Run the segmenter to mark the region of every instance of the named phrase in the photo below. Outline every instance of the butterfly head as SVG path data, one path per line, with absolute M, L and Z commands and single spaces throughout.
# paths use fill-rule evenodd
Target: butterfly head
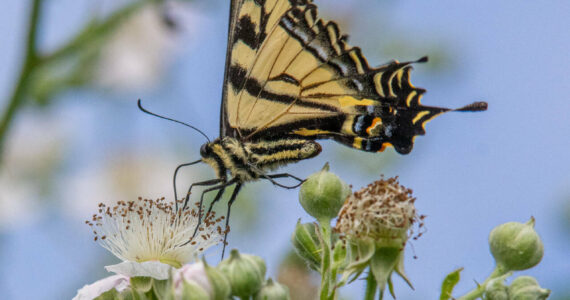
M 211 146 L 212 143 L 210 142 L 203 144 L 200 149 L 200 154 L 202 157 L 203 158 L 207 158 L 211 157 L 213 152 Z

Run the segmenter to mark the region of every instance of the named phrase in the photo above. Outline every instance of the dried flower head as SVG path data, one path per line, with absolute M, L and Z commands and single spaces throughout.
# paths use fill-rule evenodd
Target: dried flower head
M 223 231 L 219 224 L 225 217 L 216 218 L 213 212 L 204 217 L 196 236 L 192 238 L 199 219 L 198 214 L 194 209 L 187 208 L 177 212 L 172 203 L 166 202 L 163 198 L 154 200 L 150 199 L 144 199 L 140 198 L 136 201 L 119 201 L 114 207 L 109 207 L 102 203 L 99 206 L 98 214 L 93 215 L 92 220 L 85 222 L 94 229 L 95 238 L 101 245 L 123 261 L 138 262 L 158 261 L 175 267 L 179 267 L 192 260 L 208 248 L 222 241 Z
M 349 196 L 346 200 L 340 212 L 336 226 L 336 230 L 340 233 L 343 238 L 347 238 L 353 240 L 368 238 L 378 241 L 388 239 L 402 239 L 404 243 L 413 233 L 412 225 L 419 221 L 419 228 L 423 227 L 423 220 L 424 216 L 418 216 L 414 206 L 415 199 L 412 195 L 412 190 L 400 185 L 396 177 L 385 180 L 381 178 Z

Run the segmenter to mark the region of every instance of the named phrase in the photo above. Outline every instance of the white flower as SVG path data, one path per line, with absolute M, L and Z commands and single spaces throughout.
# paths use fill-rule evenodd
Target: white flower
M 72 300 L 89 300 L 93 299 L 110 290 L 114 288 L 119 292 L 121 292 L 130 286 L 130 282 L 128 277 L 121 275 L 115 275 L 99 280 L 92 284 L 86 285 L 78 291 L 77 295 Z
M 130 286 L 130 277 L 151 277 L 158 280 L 173 278 L 174 286 L 181 288 L 182 280 L 194 283 L 209 293 L 212 289 L 202 263 L 186 264 L 210 247 L 222 241 L 223 229 L 218 225 L 224 218 L 216 218 L 213 212 L 204 217 L 195 237 L 192 237 L 198 223 L 198 213 L 193 209 L 187 208 L 176 211 L 173 203 L 167 202 L 163 198 L 154 200 L 140 198 L 136 201 L 119 201 L 113 208 L 101 203 L 97 214 L 93 215 L 92 220 L 86 222 L 94 231 L 96 241 L 124 262 L 104 267 L 109 271 L 117 274 L 82 287 L 74 299 L 80 300 L 96 298 L 103 293 L 114 288 L 119 292 Z
M 124 262 L 115 266 L 105 267 L 109 271 L 120 273 L 100 280 L 92 284 L 86 285 L 78 291 L 77 295 L 72 300 L 91 300 L 112 289 L 115 288 L 119 293 L 130 287 L 130 277 L 139 276 L 147 276 L 154 277 L 157 273 L 161 273 L 166 276 L 160 280 L 169 279 L 172 275 L 173 281 L 173 285 L 176 295 L 180 297 L 183 287 L 183 282 L 192 283 L 201 288 L 208 294 L 212 296 L 212 286 L 209 280 L 202 262 L 187 264 L 172 272 L 172 267 L 168 265 L 153 261 L 151 262 L 136 263 L 130 262 Z M 126 276 L 125 273 L 131 274 L 131 276 Z M 147 271 L 146 273 L 143 268 Z
M 215 219 L 214 213 L 207 215 L 200 226 L 195 237 L 192 237 L 198 223 L 198 213 L 193 209 L 187 208 L 182 211 L 176 212 L 173 204 L 162 199 L 153 200 L 140 198 L 136 201 L 119 201 L 114 207 L 107 207 L 104 203 L 99 204 L 99 212 L 93 216 L 91 221 L 86 222 L 94 231 L 96 241 L 124 262 L 138 263 L 154 261 L 177 267 L 196 259 L 198 255 L 210 247 L 220 242 L 224 230 L 218 225 L 223 218 Z M 122 273 L 129 276 L 141 276 L 135 273 Z M 138 264 L 127 265 L 123 262 L 124 267 L 132 268 Z M 148 272 L 144 268 L 140 272 Z

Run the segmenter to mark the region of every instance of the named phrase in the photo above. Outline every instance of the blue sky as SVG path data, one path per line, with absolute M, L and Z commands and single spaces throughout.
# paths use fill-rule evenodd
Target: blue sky
M 292 173 L 305 177 L 329 161 L 331 169 L 356 188 L 377 179 L 380 174 L 399 177 L 402 184 L 413 189 L 419 212 L 426 215 L 427 233 L 407 249 L 406 269 L 416 289 L 412 292 L 401 280 L 395 280 L 398 299 L 435 298 L 444 275 L 458 267 L 465 267 L 456 295 L 473 288 L 473 280 L 483 281 L 494 266 L 487 247 L 487 234 L 494 226 L 511 221 L 523 222 L 534 216 L 545 245 L 545 259 L 536 267 L 523 273 L 535 276 L 543 286 L 560 292 L 570 274 L 570 242 L 565 211 L 570 205 L 570 127 L 568 89 L 570 85 L 570 1 L 531 2 L 509 1 L 405 1 L 317 1 L 323 18 L 340 20 L 342 31 L 351 34 L 350 44 L 361 46 L 371 65 L 383 63 L 391 59 L 410 60 L 426 55 L 436 56 L 443 51 L 438 70 L 430 69 L 429 63 L 416 65 L 412 79 L 415 85 L 429 90 L 423 99 L 423 104 L 456 107 L 475 101 L 486 100 L 490 109 L 483 113 L 449 113 L 429 123 L 426 136 L 418 137 L 412 154 L 400 156 L 389 150 L 382 154 L 371 154 L 348 149 L 329 141 L 323 141 L 324 151 L 318 158 L 285 168 Z M 104 92 L 94 89 L 73 90 L 60 95 L 57 103 L 42 113 L 60 117 L 70 137 L 61 173 L 54 179 L 59 186 L 70 186 L 69 178 L 80 177 L 84 169 L 94 170 L 123 151 L 139 151 L 151 159 L 170 155 L 166 169 L 173 170 L 176 164 L 197 159 L 201 137 L 185 129 L 149 118 L 137 111 L 134 100 L 142 97 L 153 110 L 200 127 L 212 138 L 218 134 L 218 116 L 225 52 L 227 7 L 219 1 L 212 5 L 198 7 L 206 15 L 191 43 L 182 46 L 157 86 L 142 91 Z M 82 217 L 69 217 L 57 203 L 41 201 L 41 210 L 34 221 L 11 227 L 0 234 L 0 286 L 13 299 L 54 299 L 71 297 L 80 286 L 104 275 L 102 265 L 114 260 L 92 241 L 88 228 L 82 225 Z M 310 221 L 297 203 L 297 191 L 285 191 L 262 182 L 246 186 L 245 194 L 261 191 L 255 210 L 260 219 L 230 234 L 230 246 L 265 257 L 273 274 L 289 243 L 289 236 L 298 218 Z M 0 51 L 0 101 L 5 101 L 14 80 L 20 56 L 26 14 L 24 1 L 8 1 L 0 12 L 0 34 L 4 41 Z M 46 47 L 59 43 L 89 14 L 87 2 L 66 0 L 50 3 L 43 33 Z M 399 41 L 413 46 L 398 55 L 387 57 L 385 48 Z M 39 112 L 28 110 L 16 121 L 16 127 L 37 121 Z M 170 176 L 165 176 L 151 193 L 170 193 Z M 205 166 L 195 168 L 198 177 L 208 178 L 214 174 Z M 346 290 L 346 295 L 360 292 L 358 287 Z M 411 260 L 412 252 L 419 258 Z M 209 260 L 216 261 L 215 252 Z

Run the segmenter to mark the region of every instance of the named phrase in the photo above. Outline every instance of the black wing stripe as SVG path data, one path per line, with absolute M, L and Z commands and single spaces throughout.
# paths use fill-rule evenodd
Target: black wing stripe
M 323 103 L 319 103 L 308 101 L 303 100 L 293 96 L 285 94 L 279 94 L 270 92 L 263 89 L 262 84 L 253 78 L 249 78 L 244 86 L 245 90 L 241 92 L 246 92 L 251 95 L 259 95 L 256 97 L 269 101 L 273 101 L 288 104 L 295 102 L 295 105 L 303 107 L 312 108 L 317 108 L 323 110 L 331 111 L 335 112 L 339 110 L 333 106 Z M 233 87 L 240 86 L 243 81 L 243 77 L 237 76 L 233 76 L 229 79 Z M 230 66 L 230 74 L 243 74 L 247 72 L 239 66 Z

